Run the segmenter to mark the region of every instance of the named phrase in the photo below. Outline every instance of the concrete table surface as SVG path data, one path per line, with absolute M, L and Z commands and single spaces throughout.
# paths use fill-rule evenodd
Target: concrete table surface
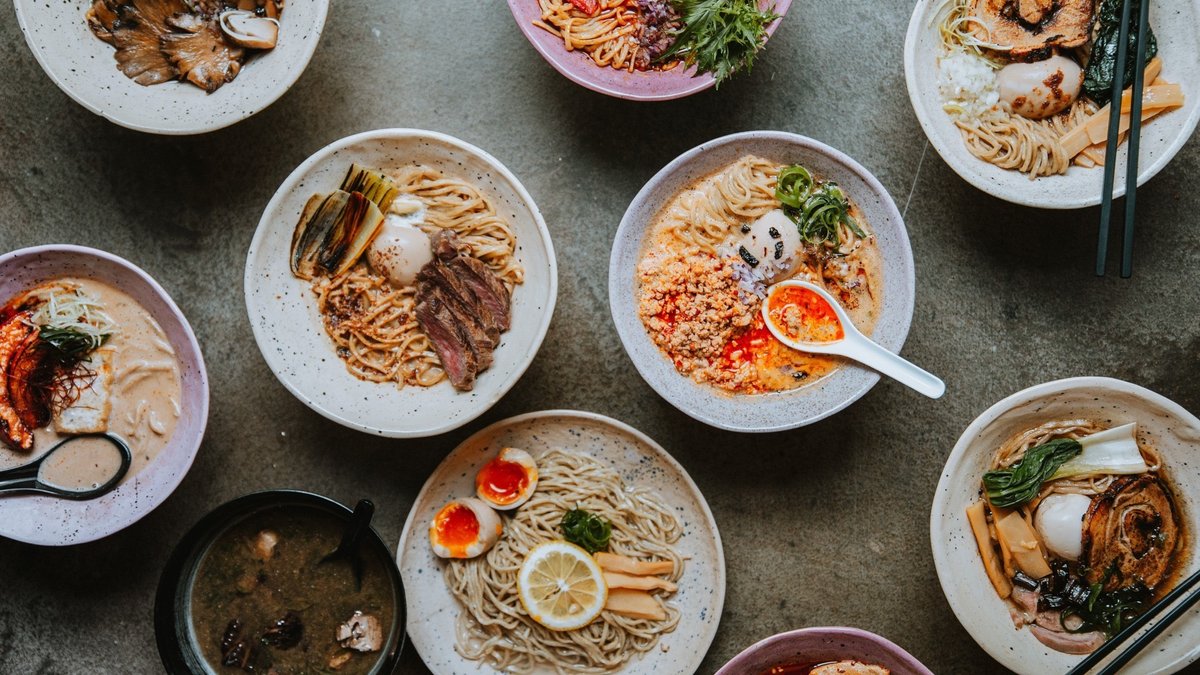
M 484 425 L 515 414 L 551 408 L 585 409 L 617 417 L 656 438 L 687 468 L 706 496 L 721 528 L 729 568 L 725 614 L 701 671 L 709 674 L 747 645 L 780 631 L 806 626 L 849 625 L 877 632 L 898 643 L 941 674 L 1002 672 L 959 626 L 939 587 L 930 553 L 927 517 L 942 464 L 965 425 L 990 404 L 1021 388 L 1060 377 L 1095 374 L 1122 378 L 1154 389 L 1192 410 L 1200 410 L 1200 194 L 1190 181 L 1200 174 L 1200 143 L 1194 141 L 1140 193 L 1135 277 L 1095 277 L 1091 270 L 1098 210 L 1044 213 L 996 201 L 962 182 L 927 145 L 905 95 L 901 44 L 913 2 L 797 2 L 752 74 L 686 100 L 638 105 L 586 91 L 555 73 L 524 40 L 503 1 L 458 0 L 435 3 L 338 0 L 312 63 L 292 91 L 254 119 L 199 138 L 155 137 L 119 128 L 77 106 L 44 75 L 25 44 L 9 2 L 0 11 L 0 251 L 50 242 L 100 247 L 134 261 L 163 283 L 189 317 L 207 357 L 213 400 L 207 435 L 190 475 L 164 505 L 127 530 L 95 543 L 56 550 L 0 541 L 0 673 L 160 673 L 150 616 L 159 571 L 180 535 L 211 508 L 249 491 L 287 487 L 317 491 L 347 503 L 369 495 L 378 506 L 377 529 L 394 546 L 411 503 L 427 475 L 450 448 Z M 283 178 L 310 153 L 341 136 L 390 125 L 431 129 L 461 137 L 493 153 L 522 179 L 546 216 L 560 260 L 558 309 L 541 352 L 516 387 L 484 417 L 451 434 L 419 441 L 380 440 L 329 423 L 288 394 L 267 369 L 251 335 L 241 292 L 245 253 L 263 208 Z M 811 136 L 849 153 L 877 175 L 905 212 L 917 265 L 917 308 L 904 354 L 945 377 L 948 395 L 933 402 L 885 380 L 844 413 L 805 429 L 770 435 L 738 435 L 705 428 L 661 400 L 636 374 L 611 325 L 607 297 L 607 254 L 622 212 L 643 183 L 674 156 L 708 139 L 752 128 L 786 130 Z M 427 672 L 410 648 L 398 672 Z

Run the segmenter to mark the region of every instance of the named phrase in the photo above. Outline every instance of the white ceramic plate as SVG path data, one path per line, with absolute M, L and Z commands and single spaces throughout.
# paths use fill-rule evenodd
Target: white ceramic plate
M 451 499 L 474 495 L 474 474 L 504 446 L 521 447 L 536 457 L 553 447 L 584 451 L 619 472 L 624 482 L 652 488 L 673 508 L 685 531 L 675 548 L 688 561 L 672 603 L 683 612 L 676 630 L 664 635 L 656 648 L 618 671 L 625 674 L 692 673 L 698 668 L 715 635 L 722 612 L 726 584 L 724 556 L 717 525 L 702 494 L 685 471 L 660 445 L 626 424 L 594 413 L 570 411 L 546 411 L 523 415 L 493 424 L 467 439 L 446 457 L 423 486 L 404 525 L 397 555 L 407 599 L 409 636 L 427 666 L 437 675 L 454 675 L 495 671 L 460 656 L 454 649 L 455 622 L 461 608 L 443 581 L 443 562 L 432 553 L 428 537 L 428 524 L 439 508 Z
M 864 213 L 867 228 L 876 236 L 883 266 L 881 312 L 871 337 L 890 351 L 900 352 L 911 323 L 915 296 L 914 264 L 905 225 L 891 197 L 873 175 L 848 156 L 816 140 L 790 133 L 771 131 L 737 133 L 710 141 L 689 151 L 668 164 L 645 185 L 625 212 L 614 241 L 609 270 L 609 299 L 612 316 L 625 349 L 644 380 L 672 405 L 701 422 L 732 431 L 755 432 L 780 431 L 810 424 L 842 410 L 866 393 L 880 378 L 876 372 L 850 362 L 813 384 L 787 392 L 756 395 L 731 395 L 680 374 L 652 340 L 637 313 L 636 268 L 640 260 L 644 239 L 658 213 L 678 194 L 697 181 L 750 154 L 784 164 L 800 163 L 826 178 L 837 182 Z
M 182 413 L 170 442 L 148 466 L 125 480 L 116 490 L 91 501 L 72 501 L 37 495 L 0 495 L 0 536 L 40 545 L 58 546 L 89 542 L 122 530 L 151 512 L 171 494 L 189 470 L 203 438 L 208 416 L 209 392 L 207 376 L 202 354 L 189 324 L 165 290 L 142 270 L 115 255 L 79 246 L 53 245 L 23 249 L 0 256 L 0 304 L 40 283 L 65 276 L 85 277 L 102 281 L 130 295 L 157 321 L 176 352 L 181 376 Z
M 273 50 L 257 54 L 246 63 L 236 79 L 211 94 L 189 83 L 169 82 L 151 86 L 139 85 L 118 70 L 114 55 L 116 49 L 96 37 L 87 26 L 85 15 L 92 2 L 88 0 L 13 0 L 17 17 L 30 49 L 46 73 L 66 94 L 89 110 L 121 126 L 150 133 L 176 135 L 204 133 L 232 125 L 268 107 L 293 85 L 309 63 L 323 30 L 330 0 L 288 0 L 282 15 L 278 44 Z
M 1041 644 L 1028 629 L 1015 630 L 1005 602 L 998 597 L 986 575 L 965 514 L 967 506 L 977 500 L 980 481 L 996 448 L 1014 434 L 1054 419 L 1091 418 L 1118 425 L 1137 421 L 1139 436 L 1161 450 L 1192 542 L 1200 531 L 1200 420 L 1170 400 L 1139 386 L 1111 378 L 1081 377 L 1046 383 L 1019 392 L 990 407 L 965 430 L 948 459 L 933 501 L 930 526 L 933 555 L 941 586 L 955 614 L 977 643 L 1005 667 L 1022 674 L 1066 673 L 1083 658 L 1053 651 Z M 1200 609 L 1193 609 L 1125 668 L 1129 673 L 1174 673 L 1200 657 Z M 1200 559 L 1192 546 L 1182 576 L 1186 576 L 1200 567 Z
M 965 180 L 988 194 L 1013 203 L 1042 208 L 1069 209 L 1093 206 L 1101 203 L 1103 188 L 1103 169 L 1072 166 L 1065 175 L 1040 178 L 1032 181 L 1020 172 L 1001 169 L 975 157 L 967 150 L 953 121 L 944 111 L 938 89 L 940 43 L 934 21 L 942 0 L 918 0 L 907 31 L 904 56 L 907 88 L 911 102 L 925 134 L 946 163 Z M 1142 129 L 1138 184 L 1143 184 L 1162 170 L 1191 137 L 1200 118 L 1200 0 L 1171 0 L 1150 3 L 1151 25 L 1155 31 L 1164 64 L 1162 78 L 1183 86 L 1188 101 L 1182 108 L 1164 113 L 1147 123 Z M 1117 196 L 1124 194 L 1127 147 L 1125 143 L 1119 152 L 1116 176 Z
M 248 253 L 244 281 L 245 298 L 256 341 L 271 370 L 296 397 L 324 416 L 351 428 L 390 437 L 420 437 L 438 434 L 459 427 L 486 411 L 512 387 L 532 361 L 546 334 L 556 300 L 557 272 L 553 247 L 543 217 L 519 180 L 491 155 L 461 140 L 435 132 L 407 129 L 385 129 L 354 135 L 327 145 L 298 166 L 276 192 L 263 214 Z M 310 284 L 292 276 L 289 265 L 291 237 L 304 204 L 312 194 L 337 188 L 349 167 L 354 162 L 370 167 L 389 169 L 419 162 L 476 184 L 510 222 L 518 236 L 516 256 L 525 269 L 525 280 L 513 293 L 512 328 L 502 335 L 491 368 L 479 374 L 472 392 L 456 392 L 447 380 L 432 387 L 382 385 L 357 379 L 348 372 L 323 327 Z

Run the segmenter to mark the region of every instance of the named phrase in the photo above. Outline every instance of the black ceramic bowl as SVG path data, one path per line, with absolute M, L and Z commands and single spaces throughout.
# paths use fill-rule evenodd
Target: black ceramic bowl
M 158 650 L 168 673 L 205 675 L 213 672 L 201 654 L 192 634 L 190 596 L 197 571 L 214 541 L 227 530 L 250 516 L 273 510 L 315 510 L 349 522 L 353 510 L 337 502 L 322 496 L 302 491 L 276 490 L 246 495 L 218 507 L 199 521 L 182 539 L 173 552 L 164 569 L 155 599 L 154 620 Z M 373 528 L 363 541 L 361 553 L 364 557 L 377 556 L 390 577 L 394 598 L 394 619 L 372 673 L 376 675 L 391 674 L 398 662 L 405 642 L 406 606 L 401 579 L 388 546 Z

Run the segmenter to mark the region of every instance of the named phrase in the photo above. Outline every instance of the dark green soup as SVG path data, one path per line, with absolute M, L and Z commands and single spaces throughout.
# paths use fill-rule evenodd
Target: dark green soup
M 197 645 L 211 668 L 218 673 L 252 672 L 279 675 L 302 675 L 312 673 L 367 674 L 379 660 L 394 622 L 394 595 L 384 562 L 364 550 L 362 585 L 358 590 L 349 562 L 316 563 L 339 544 L 344 527 L 343 521 L 319 510 L 290 508 L 262 511 L 233 526 L 216 540 L 199 566 L 191 593 L 191 619 Z

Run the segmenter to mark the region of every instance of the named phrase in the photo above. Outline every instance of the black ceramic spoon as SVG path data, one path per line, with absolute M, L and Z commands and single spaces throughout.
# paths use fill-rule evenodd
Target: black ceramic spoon
M 356 586 L 356 590 L 361 590 L 363 562 L 358 550 L 363 537 L 368 533 L 375 506 L 370 500 L 362 499 L 357 503 L 338 547 L 318 561 L 317 565 L 339 561 L 348 561 L 354 574 Z
M 0 493 L 38 493 L 71 500 L 88 500 L 97 498 L 115 489 L 128 472 L 132 462 L 132 454 L 127 444 L 119 437 L 112 434 L 105 433 L 74 436 L 64 440 L 33 462 L 0 473 Z M 70 443 L 88 438 L 97 438 L 106 440 L 114 446 L 120 455 L 120 464 L 113 475 L 104 482 L 93 487 L 75 489 L 54 484 L 44 478 L 42 471 L 51 457 L 59 453 L 70 452 Z

